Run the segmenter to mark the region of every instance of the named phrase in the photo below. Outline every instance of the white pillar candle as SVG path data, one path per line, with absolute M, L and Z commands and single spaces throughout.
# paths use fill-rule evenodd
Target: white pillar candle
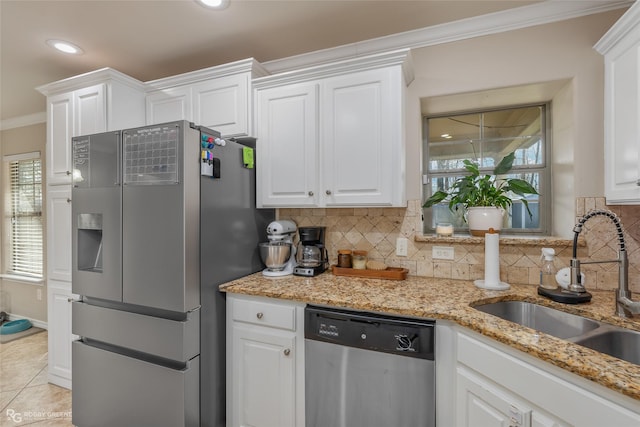
M 436 235 L 439 237 L 448 237 L 453 235 L 453 225 L 449 223 L 438 223 L 436 226 Z

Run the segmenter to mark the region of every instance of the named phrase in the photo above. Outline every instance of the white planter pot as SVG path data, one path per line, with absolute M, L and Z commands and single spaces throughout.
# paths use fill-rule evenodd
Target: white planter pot
M 503 223 L 504 209 L 495 207 L 472 207 L 467 209 L 467 221 L 469 225 L 469 229 L 472 236 L 476 236 L 483 237 L 492 227 L 496 233 L 500 231 Z

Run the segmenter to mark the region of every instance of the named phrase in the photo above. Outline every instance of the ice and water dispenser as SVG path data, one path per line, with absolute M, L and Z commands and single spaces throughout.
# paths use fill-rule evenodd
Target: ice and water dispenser
M 77 238 L 78 248 L 77 257 L 78 269 L 88 271 L 102 272 L 103 263 L 102 262 L 102 247 L 103 243 L 102 239 L 103 233 L 102 218 L 102 214 L 98 213 L 82 213 L 77 215 Z
M 121 247 L 121 185 L 119 176 L 120 166 L 119 156 L 120 150 L 120 134 L 115 132 L 76 137 L 72 139 L 73 180 L 72 197 L 72 231 L 73 235 L 72 262 L 73 284 L 84 289 L 74 289 L 75 294 L 94 295 L 105 298 L 121 296 L 121 290 L 113 288 L 111 282 L 121 272 L 121 262 L 118 255 Z

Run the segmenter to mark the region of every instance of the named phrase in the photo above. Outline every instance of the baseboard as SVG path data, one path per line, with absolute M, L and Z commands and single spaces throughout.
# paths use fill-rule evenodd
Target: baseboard
M 23 316 L 9 313 L 7 313 L 8 319 L 10 321 L 18 320 L 22 319 L 26 319 L 30 320 L 33 326 L 48 330 L 48 323 L 40 320 L 38 320 Z

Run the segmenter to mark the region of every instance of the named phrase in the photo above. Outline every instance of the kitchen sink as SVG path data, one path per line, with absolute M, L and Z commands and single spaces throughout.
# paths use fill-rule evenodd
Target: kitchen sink
M 575 315 L 532 303 L 521 301 L 503 301 L 499 302 L 479 305 L 474 307 L 475 309 L 556 337 L 564 339 L 575 337 L 596 329 L 600 326 L 599 322 Z
M 610 327 L 607 325 L 605 331 L 592 334 L 583 338 L 573 340 L 575 343 L 583 346 L 635 364 L 640 366 L 640 333 L 615 327 Z
M 551 335 L 640 366 L 640 332 L 586 318 L 529 302 L 521 301 L 502 301 L 494 303 L 483 304 L 472 307 L 478 310 L 535 330 Z

